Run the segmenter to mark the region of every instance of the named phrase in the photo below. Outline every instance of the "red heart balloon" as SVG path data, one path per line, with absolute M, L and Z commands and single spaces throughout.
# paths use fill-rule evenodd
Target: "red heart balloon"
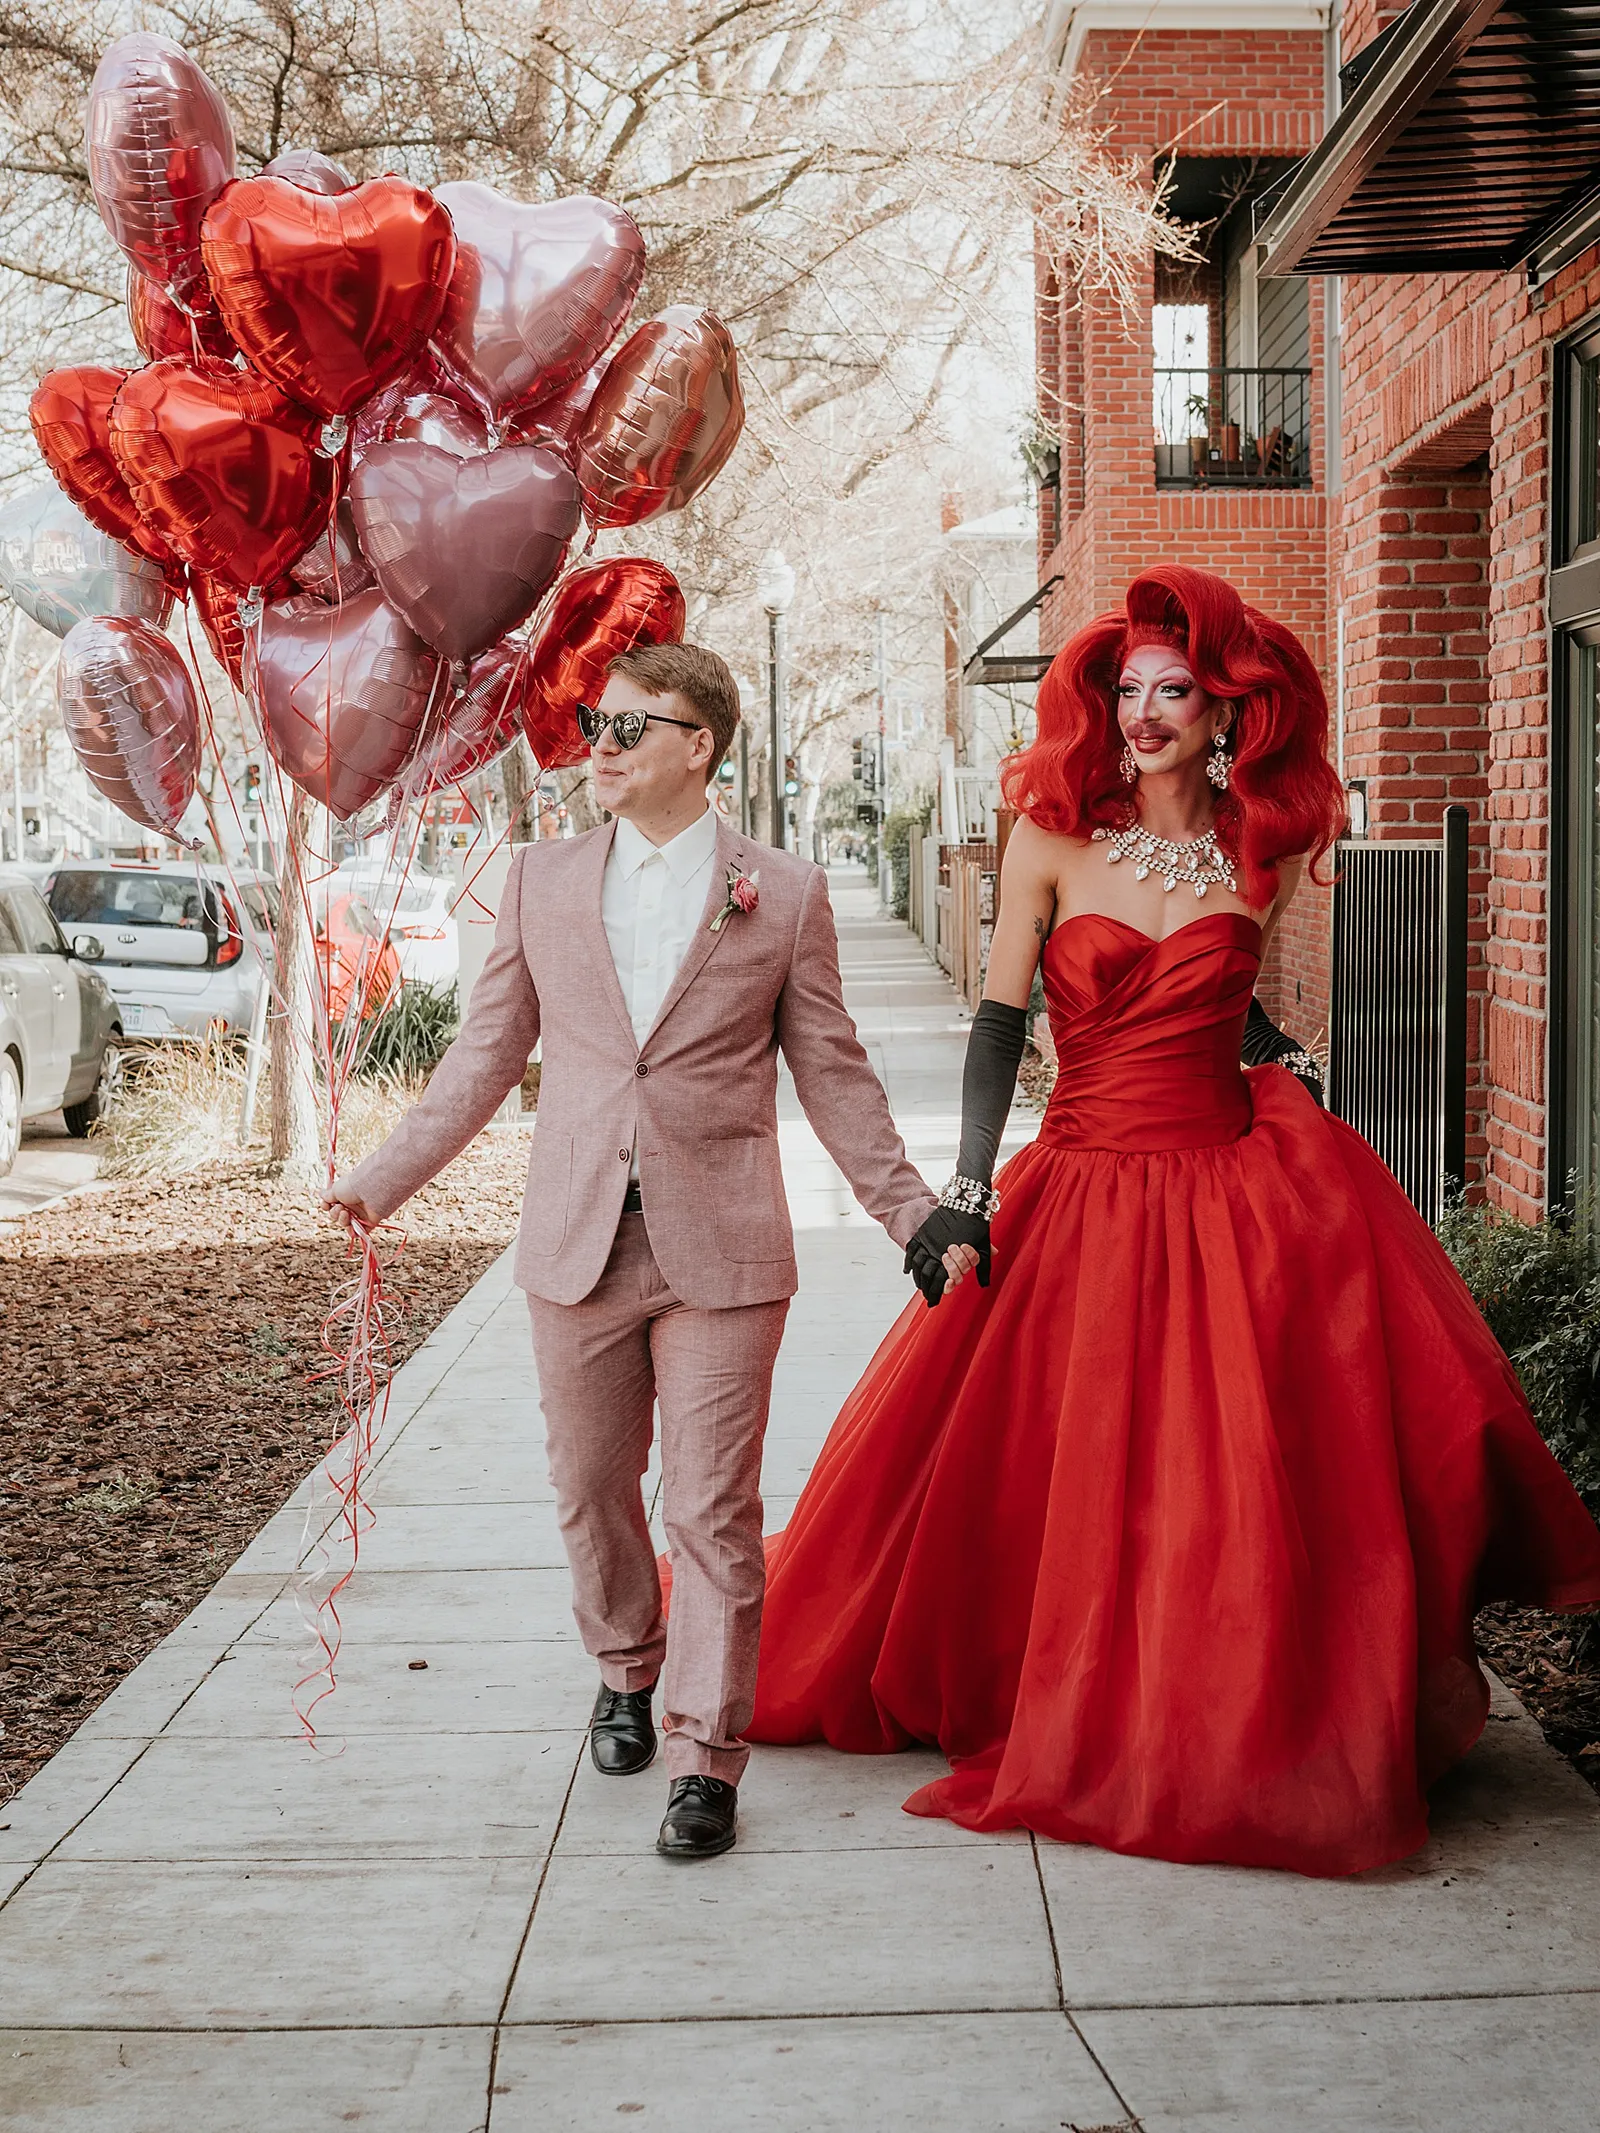
M 192 569 L 188 574 L 189 595 L 213 653 L 236 687 L 243 687 L 247 635 L 239 616 L 240 593 L 232 586 Z
M 130 264 L 127 275 L 126 308 L 134 341 L 147 359 L 156 360 L 172 356 L 186 358 L 207 354 L 231 361 L 236 350 L 214 309 L 208 307 L 191 316 L 179 308 L 163 291 Z
M 686 618 L 685 600 L 674 576 L 663 564 L 646 558 L 622 556 L 573 569 L 560 584 L 535 639 L 523 691 L 523 730 L 537 762 L 544 771 L 583 762 L 589 751 L 575 723 L 579 703 L 597 703 L 611 659 L 639 645 L 681 641 Z
M 455 237 L 449 214 L 430 194 L 394 176 L 379 177 L 336 196 L 313 192 L 285 178 L 264 176 L 229 184 L 205 214 L 200 242 L 207 275 L 224 323 L 251 363 L 282 390 L 328 417 L 347 415 L 410 362 L 439 320 L 455 259 Z
M 418 745 L 437 678 L 439 661 L 374 589 L 332 608 L 306 594 L 269 606 L 263 615 L 259 653 L 260 709 L 268 750 L 293 781 L 343 821 L 360 812 L 397 777 Z
M 272 587 L 326 527 L 331 516 L 336 478 L 334 462 L 316 453 L 321 421 L 264 379 L 209 358 L 197 365 L 169 358 L 133 374 L 115 400 L 111 423 L 111 446 L 137 506 L 193 568 L 243 590 Z
M 90 366 L 55 370 L 41 379 L 30 400 L 30 420 L 38 446 L 59 485 L 95 527 L 166 566 L 173 564 L 172 548 L 156 529 L 146 523 L 115 458 L 110 438 L 110 407 L 129 376 L 124 370 Z

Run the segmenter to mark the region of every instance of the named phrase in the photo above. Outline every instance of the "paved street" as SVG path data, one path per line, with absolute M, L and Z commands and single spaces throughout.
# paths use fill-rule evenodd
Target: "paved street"
M 678 2133 L 999 2133 L 1130 2127 L 1215 2133 L 1593 2133 L 1600 2086 L 1600 1804 L 1509 1701 L 1438 1801 L 1434 1842 L 1413 1862 L 1342 1884 L 1243 1870 L 1185 1869 L 1011 1837 L 981 1838 L 899 1812 L 936 1759 L 758 1749 L 743 1790 L 742 1843 L 729 1858 L 686 1869 L 653 1855 L 665 1779 L 601 1780 L 582 1752 L 594 1672 L 575 1639 L 541 1446 L 524 1307 L 502 1259 L 400 1373 L 323 1753 L 299 1743 L 290 1706 L 302 1631 L 287 1586 L 302 1522 L 291 1507 L 0 1818 L 0 2122 L 16 2133 L 318 2133 L 355 2123 L 391 2133 L 555 2133 L 627 2122 Z M 766 1471 L 771 1524 L 782 1524 L 838 1403 L 908 1294 L 896 1251 L 859 1213 L 789 1097 L 784 1133 L 804 1282 L 783 1349 Z M 852 1004 L 917 1160 L 937 1183 L 954 1155 L 963 1024 L 953 993 L 855 875 L 835 877 Z
M 0 1235 L 13 1228 L 19 1219 L 62 1196 L 92 1183 L 99 1168 L 98 1156 L 90 1143 L 71 1137 L 59 1112 L 25 1122 L 21 1148 L 11 1171 L 0 1179 Z

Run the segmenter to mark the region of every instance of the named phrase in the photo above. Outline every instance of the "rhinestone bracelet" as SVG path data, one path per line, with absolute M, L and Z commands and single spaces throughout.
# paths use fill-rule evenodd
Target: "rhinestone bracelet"
M 991 1222 L 1000 1205 L 1001 1195 L 984 1181 L 957 1173 L 951 1177 L 940 1196 L 939 1204 L 954 1211 L 979 1216 Z

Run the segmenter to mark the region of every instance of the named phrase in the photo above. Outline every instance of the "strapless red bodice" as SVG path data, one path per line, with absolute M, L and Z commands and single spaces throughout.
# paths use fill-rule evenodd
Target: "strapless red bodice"
M 1065 919 L 1050 937 L 1043 960 L 1043 981 L 1059 1062 L 1058 1078 L 1039 1137 L 1044 1146 L 1107 1149 L 1146 1153 L 1212 1146 L 1236 1140 L 1249 1129 L 1252 1105 L 1239 1058 L 1242 1033 L 1259 965 L 1260 927 L 1244 914 L 1219 911 L 1189 922 L 1160 942 L 1102 913 Z

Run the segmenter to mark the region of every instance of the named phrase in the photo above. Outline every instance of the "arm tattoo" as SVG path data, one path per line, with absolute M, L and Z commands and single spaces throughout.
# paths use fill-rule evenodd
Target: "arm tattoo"
M 1042 942 L 1047 938 L 1047 927 L 1045 921 L 1036 915 L 1033 922 L 1036 933 Z

